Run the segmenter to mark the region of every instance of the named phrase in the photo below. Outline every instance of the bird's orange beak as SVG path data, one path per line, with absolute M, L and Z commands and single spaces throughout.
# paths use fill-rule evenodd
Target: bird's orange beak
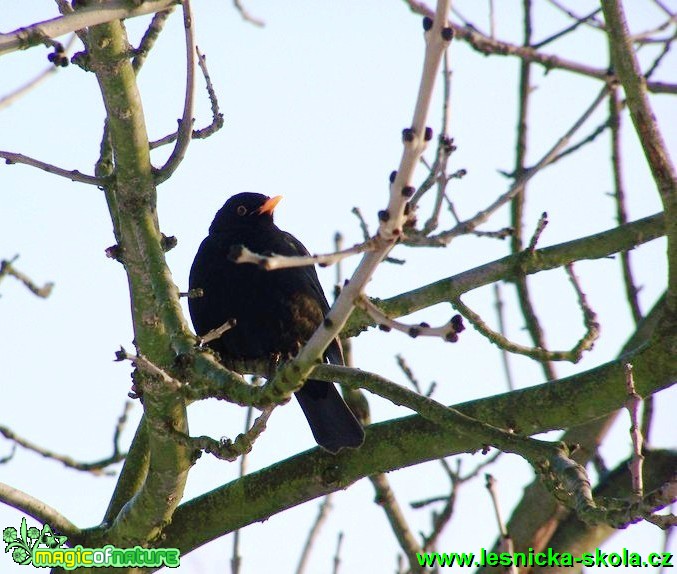
M 268 213 L 272 215 L 273 212 L 278 203 L 283 199 L 283 196 L 279 195 L 270 198 L 266 201 L 264 203 L 256 212 L 258 214 L 266 214 Z

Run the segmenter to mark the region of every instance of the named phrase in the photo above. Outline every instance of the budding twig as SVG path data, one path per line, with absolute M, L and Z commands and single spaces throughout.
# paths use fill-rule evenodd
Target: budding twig
M 439 327 L 432 327 L 426 323 L 421 323 L 417 325 L 408 325 L 392 319 L 385 314 L 364 295 L 362 293 L 355 302 L 355 305 L 363 309 L 378 324 L 380 329 L 386 331 L 393 329 L 403 332 L 414 338 L 421 336 L 439 337 L 451 342 L 457 342 L 459 333 L 465 329 L 460 315 L 454 315 L 448 323 Z
M 537 224 L 537 226 L 531 239 L 528 248 L 527 246 L 527 251 L 533 253 L 540 237 L 548 223 L 548 216 L 547 212 L 543 212 Z

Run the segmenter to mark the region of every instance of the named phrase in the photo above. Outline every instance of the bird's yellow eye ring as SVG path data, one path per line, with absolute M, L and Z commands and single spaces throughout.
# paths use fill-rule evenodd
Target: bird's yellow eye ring
M 243 205 L 239 205 L 236 210 L 236 211 L 239 216 L 243 216 L 247 214 L 247 208 Z

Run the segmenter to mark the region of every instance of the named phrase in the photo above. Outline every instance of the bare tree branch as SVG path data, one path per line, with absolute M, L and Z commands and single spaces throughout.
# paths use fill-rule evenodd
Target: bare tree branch
M 10 260 L 4 260 L 0 261 L 0 282 L 3 280 L 5 276 L 13 276 L 35 295 L 41 298 L 45 298 L 49 297 L 55 284 L 51 282 L 45 283 L 42 287 L 38 287 L 28 276 L 18 270 L 14 266 L 14 262 L 18 259 L 18 255 L 16 255 Z
M 182 0 L 186 55 L 186 84 L 183 115 L 179 123 L 176 144 L 172 152 L 164 165 L 156 171 L 155 176 L 156 185 L 168 180 L 178 167 L 184 158 L 192 138 L 194 93 L 195 61 L 196 49 L 192 14 L 190 0 Z
M 176 4 L 179 0 L 140 0 L 132 4 L 125 0 L 110 0 L 103 4 L 94 4 L 80 8 L 62 16 L 20 28 L 10 33 L 0 34 L 0 55 L 42 44 L 54 38 L 86 28 L 113 21 L 150 14 L 164 10 Z
M 7 165 L 16 164 L 22 164 L 32 166 L 52 174 L 60 176 L 70 180 L 91 185 L 100 186 L 104 185 L 105 181 L 100 178 L 84 174 L 76 170 L 66 170 L 45 162 L 17 153 L 6 151 L 0 151 L 0 158 L 4 158 Z

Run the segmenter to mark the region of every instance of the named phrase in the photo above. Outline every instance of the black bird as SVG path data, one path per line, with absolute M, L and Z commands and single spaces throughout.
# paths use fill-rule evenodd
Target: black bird
M 236 324 L 219 338 L 207 344 L 223 358 L 239 360 L 286 358 L 294 356 L 321 323 L 329 309 L 314 267 L 308 266 L 267 271 L 254 264 L 233 262 L 230 257 L 233 249 L 242 244 L 254 253 L 293 256 L 309 254 L 306 248 L 292 235 L 279 229 L 273 222 L 273 210 L 282 198 L 253 193 L 240 193 L 230 198 L 217 213 L 196 255 L 191 269 L 189 283 L 190 289 L 202 288 L 203 296 L 188 299 L 190 313 L 195 330 L 201 336 L 235 318 Z M 295 393 L 317 443 L 334 454 L 344 447 L 359 447 L 365 438 L 362 427 L 341 397 L 334 384 L 316 380 L 307 380 L 302 388 Z M 325 360 L 333 364 L 344 365 L 340 343 L 335 339 L 326 350 Z

